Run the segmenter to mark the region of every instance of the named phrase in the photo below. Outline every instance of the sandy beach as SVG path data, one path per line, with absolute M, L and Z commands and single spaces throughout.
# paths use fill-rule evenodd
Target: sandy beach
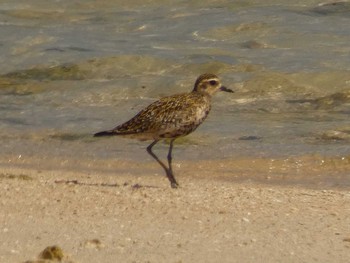
M 62 262 L 345 262 L 350 262 L 350 191 L 338 189 L 312 189 L 299 186 L 277 185 L 243 182 L 239 183 L 208 176 L 178 177 L 181 187 L 175 190 L 170 188 L 165 178 L 151 173 L 137 177 L 127 174 L 105 175 L 58 171 L 43 171 L 3 168 L 0 177 L 0 223 L 1 227 L 0 262 L 52 262 L 41 258 L 40 252 L 50 246 L 58 246 L 61 250 Z
M 350 1 L 303 0 L 291 1 L 167 1 L 161 0 L 139 1 L 73 1 L 14 0 L 0 2 L 0 217 L 0 263 L 62 263 L 124 263 L 261 262 L 276 263 L 301 262 L 350 263 L 350 62 L 349 58 L 350 28 Z M 146 152 L 148 143 L 121 138 L 93 138 L 94 133 L 110 129 L 130 119 L 146 106 L 163 97 L 192 91 L 197 77 L 205 72 L 217 74 L 223 84 L 236 92 L 214 96 L 210 116 L 194 133 L 176 141 L 173 156 L 175 176 L 180 185 L 180 189 L 171 189 L 162 169 Z M 160 159 L 166 160 L 168 144 L 159 142 L 154 150 Z

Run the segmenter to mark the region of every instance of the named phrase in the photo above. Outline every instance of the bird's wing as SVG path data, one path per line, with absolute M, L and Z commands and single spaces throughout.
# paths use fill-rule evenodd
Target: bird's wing
M 186 94 L 181 94 L 168 97 L 166 97 L 154 102 L 144 109 L 131 119 L 113 129 L 116 133 L 121 134 L 151 133 L 154 132 L 160 133 L 176 129 L 184 125 L 188 125 L 195 116 L 197 114 L 191 97 Z

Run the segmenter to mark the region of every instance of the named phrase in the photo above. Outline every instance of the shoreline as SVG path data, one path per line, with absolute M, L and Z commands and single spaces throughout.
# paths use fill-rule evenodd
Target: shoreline
M 220 159 L 190 160 L 177 159 L 173 162 L 175 177 L 181 181 L 183 178 L 205 180 L 214 180 L 237 184 L 242 183 L 250 183 L 263 184 L 267 186 L 294 186 L 304 188 L 323 190 L 350 190 L 350 156 L 345 157 L 312 155 L 302 155 L 285 158 L 283 157 L 278 158 L 250 157 L 236 157 Z M 3 155 L 3 161 L 0 161 L 0 174 L 11 173 L 13 171 L 27 173 L 48 173 L 61 172 L 74 174 L 88 175 L 92 177 L 97 176 L 111 176 L 116 178 L 128 176 L 134 181 L 138 178 L 142 178 L 146 175 L 155 176 L 155 180 L 163 183 L 167 181 L 163 170 L 156 162 L 148 157 L 139 161 L 129 159 L 113 158 L 112 157 L 101 159 L 73 157 L 67 156 L 23 157 Z
M 102 174 L 90 174 L 62 171 L 38 171 L 11 168 L 3 170 L 0 180 L 0 199 L 1 211 L 0 220 L 2 236 L 0 247 L 0 262 L 24 262 L 28 259 L 38 263 L 37 255 L 48 246 L 57 245 L 62 248 L 65 262 L 251 262 L 255 260 L 274 262 L 349 262 L 350 256 L 350 194 L 348 190 L 333 189 L 329 190 L 310 189 L 297 186 L 271 185 L 245 182 L 241 183 L 217 180 L 220 175 L 197 177 L 180 176 L 180 189 L 171 189 L 165 179 L 150 173 L 142 176 L 123 174 L 119 176 Z

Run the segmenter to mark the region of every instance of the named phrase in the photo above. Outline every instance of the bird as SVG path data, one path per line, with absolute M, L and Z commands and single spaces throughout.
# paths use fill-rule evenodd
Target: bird
M 199 76 L 196 80 L 192 92 L 177 94 L 161 98 L 143 109 L 128 121 L 119 125 L 112 129 L 95 133 L 93 137 L 114 136 L 121 136 L 143 140 L 152 140 L 153 142 L 146 148 L 149 155 L 157 161 L 164 170 L 172 188 L 177 188 L 179 185 L 175 178 L 172 166 L 172 153 L 174 142 L 177 138 L 185 136 L 193 132 L 207 117 L 211 109 L 211 98 L 216 92 L 221 91 L 232 93 L 235 91 L 222 85 L 219 78 L 214 74 L 210 73 L 206 73 Z M 152 149 L 160 140 L 170 140 L 167 158 L 168 166 L 156 156 Z

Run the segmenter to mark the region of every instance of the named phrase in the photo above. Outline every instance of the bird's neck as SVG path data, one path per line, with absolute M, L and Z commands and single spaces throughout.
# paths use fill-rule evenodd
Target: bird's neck
M 198 96 L 208 97 L 210 100 L 211 96 L 211 95 L 206 92 L 202 91 L 197 91 L 199 90 L 194 89 L 191 93 Z

